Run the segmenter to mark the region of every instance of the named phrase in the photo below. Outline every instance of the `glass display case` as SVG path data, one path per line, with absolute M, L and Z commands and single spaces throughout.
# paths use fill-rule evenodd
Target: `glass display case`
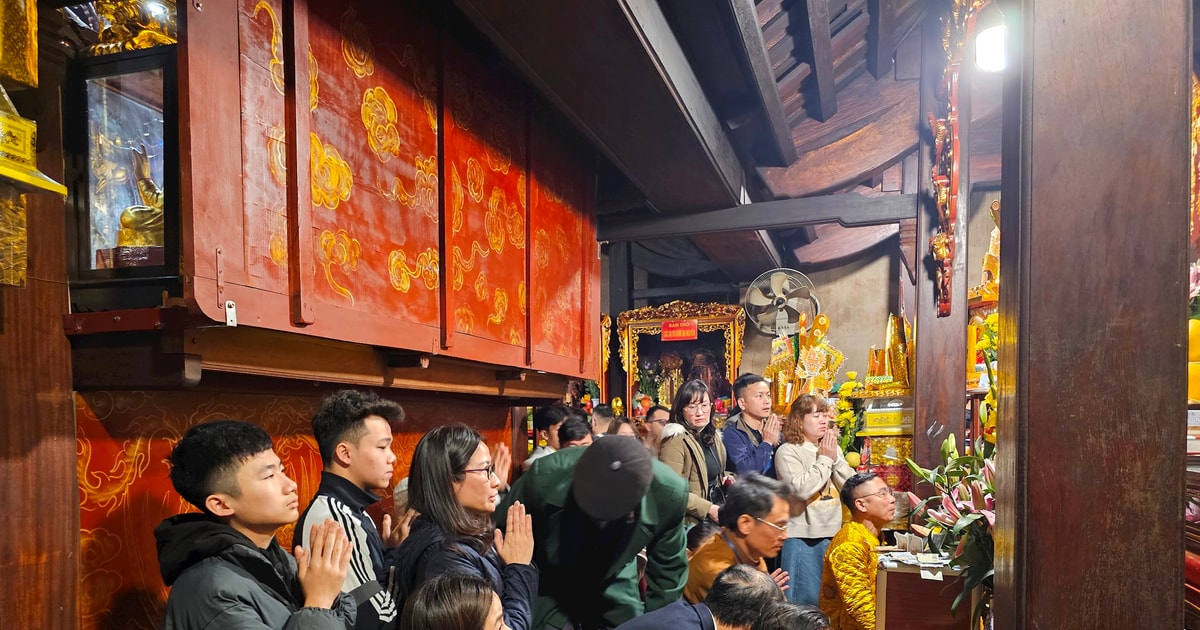
M 127 296 L 114 305 L 110 298 L 99 300 L 100 304 L 84 304 L 88 308 L 132 308 L 161 304 L 161 290 L 178 295 L 179 222 L 178 151 L 175 94 L 175 46 L 160 47 L 82 59 L 71 86 L 75 91 L 75 110 L 69 113 L 77 132 L 71 152 L 75 155 L 71 192 L 77 217 L 74 227 L 77 253 L 72 266 L 72 290 L 85 296 L 90 288 L 113 286 L 113 281 L 147 288 L 143 291 L 124 292 Z

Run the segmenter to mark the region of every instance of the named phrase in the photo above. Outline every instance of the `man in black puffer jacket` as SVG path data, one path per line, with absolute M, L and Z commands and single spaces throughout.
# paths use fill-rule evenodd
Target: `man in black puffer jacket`
M 270 437 L 263 429 L 248 423 L 225 420 L 198 425 L 189 430 L 171 453 L 171 480 L 178 494 L 204 512 L 183 514 L 164 520 L 155 530 L 161 573 L 170 590 L 162 629 L 166 630 L 257 627 L 279 629 L 349 630 L 354 627 L 356 613 L 353 599 L 340 593 L 351 553 L 343 528 L 331 520 L 315 527 L 309 547 L 297 547 L 293 559 L 274 538 L 275 529 L 298 518 L 297 485 L 284 474 L 282 463 L 273 450 Z

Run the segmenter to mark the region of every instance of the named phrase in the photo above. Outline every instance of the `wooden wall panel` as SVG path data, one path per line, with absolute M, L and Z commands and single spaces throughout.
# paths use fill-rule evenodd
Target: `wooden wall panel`
M 158 628 L 168 592 L 160 577 L 152 529 L 164 518 L 192 508 L 172 490 L 166 459 L 177 440 L 194 424 L 221 418 L 232 418 L 254 422 L 269 430 L 275 441 L 275 448 L 298 485 L 302 504 L 307 505 L 318 485 L 322 464 L 311 434 L 311 418 L 326 391 L 284 384 L 265 390 L 272 393 L 248 392 L 227 382 L 212 390 L 177 392 L 91 392 L 77 395 L 76 401 L 78 488 L 80 499 L 80 628 L 87 630 Z M 395 481 L 405 477 L 417 442 L 426 430 L 447 423 L 463 420 L 481 431 L 490 444 L 512 442 L 507 407 L 476 401 L 457 401 L 451 406 L 430 397 L 397 396 L 395 391 L 380 392 L 404 405 L 407 417 L 392 447 L 397 455 Z M 377 519 L 391 507 L 390 492 L 372 513 Z M 278 534 L 281 544 L 290 548 L 292 526 L 284 526 Z
M 453 38 L 444 39 L 444 142 L 446 219 L 450 224 L 446 233 L 445 253 L 450 286 L 447 292 L 448 344 L 455 354 L 486 361 L 493 356 L 508 364 L 525 363 L 527 302 L 526 223 L 528 215 L 527 122 L 524 87 L 505 70 Z
M 77 553 L 78 514 L 76 500 L 74 428 L 71 407 L 71 377 L 70 348 L 61 328 L 61 315 L 69 309 L 66 281 L 66 231 L 63 198 L 48 194 L 27 195 L 28 270 L 26 287 L 0 286 L 0 505 L 6 506 L 0 512 L 0 571 L 5 587 L 0 589 L 0 627 L 63 630 L 75 627 L 78 584 Z M 57 181 L 63 181 L 61 110 L 57 88 L 62 72 L 61 60 L 49 62 L 44 47 L 40 74 L 43 87 L 35 93 L 23 92 L 15 95 L 24 115 L 37 118 L 40 146 L 38 168 Z

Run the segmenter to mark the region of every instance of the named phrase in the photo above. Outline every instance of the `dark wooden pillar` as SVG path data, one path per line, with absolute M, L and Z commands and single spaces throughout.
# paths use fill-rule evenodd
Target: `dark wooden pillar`
M 610 243 L 608 251 L 609 259 L 607 282 L 608 286 L 610 315 L 612 319 L 612 332 L 609 342 L 610 358 L 607 376 L 609 398 L 620 397 L 624 398 L 630 376 L 623 371 L 621 359 L 617 319 L 620 313 L 633 308 L 632 294 L 633 278 L 633 267 L 630 249 L 632 244 L 628 241 Z M 631 401 L 623 400 L 629 414 Z
M 918 158 L 918 185 L 922 195 L 917 224 L 916 250 L 917 272 L 914 325 L 916 338 L 914 376 L 914 460 L 928 469 L 940 464 L 939 447 L 949 433 L 954 432 L 961 440 L 965 406 L 966 378 L 963 368 L 966 354 L 967 305 L 966 300 L 966 211 L 959 207 L 955 238 L 958 242 L 953 266 L 951 315 L 938 318 L 935 291 L 936 277 L 928 242 L 938 227 L 938 215 L 930 192 L 931 152 L 927 112 L 943 117 L 945 105 L 939 101 L 935 88 L 941 80 L 946 54 L 942 46 L 942 31 L 938 20 L 939 12 L 931 11 L 923 26 L 922 73 L 920 85 L 922 138 Z M 967 124 L 959 126 L 964 134 Z
M 1010 51 L 1004 98 L 1000 398 L 996 557 L 996 628 L 1181 628 L 1183 623 L 1183 512 L 1189 167 L 1189 117 L 1191 0 L 1106 3 L 1101 11 L 1092 0 L 1025 0 L 1004 3 Z
M 0 628 L 75 629 L 78 619 L 79 490 L 76 479 L 76 436 L 71 388 L 70 348 L 62 329 L 62 315 L 68 311 L 64 201 L 55 194 L 44 193 L 27 195 L 28 274 L 26 287 L 0 286 L 0 506 L 0 572 L 7 587 L 0 589 Z M 38 122 L 38 169 L 58 181 L 63 181 L 63 158 L 61 134 L 61 105 L 57 91 L 63 69 L 63 59 L 47 60 L 55 51 L 43 38 L 39 89 L 12 93 L 23 115 Z

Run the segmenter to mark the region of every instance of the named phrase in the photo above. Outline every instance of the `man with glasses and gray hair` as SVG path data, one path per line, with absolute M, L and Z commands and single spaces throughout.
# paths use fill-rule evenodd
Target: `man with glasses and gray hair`
M 683 592 L 684 599 L 694 604 L 704 599 L 717 575 L 730 566 L 741 564 L 753 566 L 765 574 L 768 570 L 763 558 L 773 558 L 779 553 L 787 536 L 787 526 L 789 518 L 790 490 L 783 482 L 752 472 L 733 484 L 718 515 L 720 530 L 700 546 L 689 562 L 688 580 Z M 782 589 L 786 588 L 788 577 L 786 572 L 778 570 L 770 575 Z
M 891 489 L 884 480 L 871 473 L 857 473 L 844 483 L 840 495 L 842 502 L 850 511 L 852 520 L 844 524 L 829 544 L 825 557 L 819 606 L 831 619 L 830 630 L 869 630 L 875 628 L 876 596 L 876 580 L 878 564 L 877 548 L 882 527 L 894 518 L 896 500 Z

